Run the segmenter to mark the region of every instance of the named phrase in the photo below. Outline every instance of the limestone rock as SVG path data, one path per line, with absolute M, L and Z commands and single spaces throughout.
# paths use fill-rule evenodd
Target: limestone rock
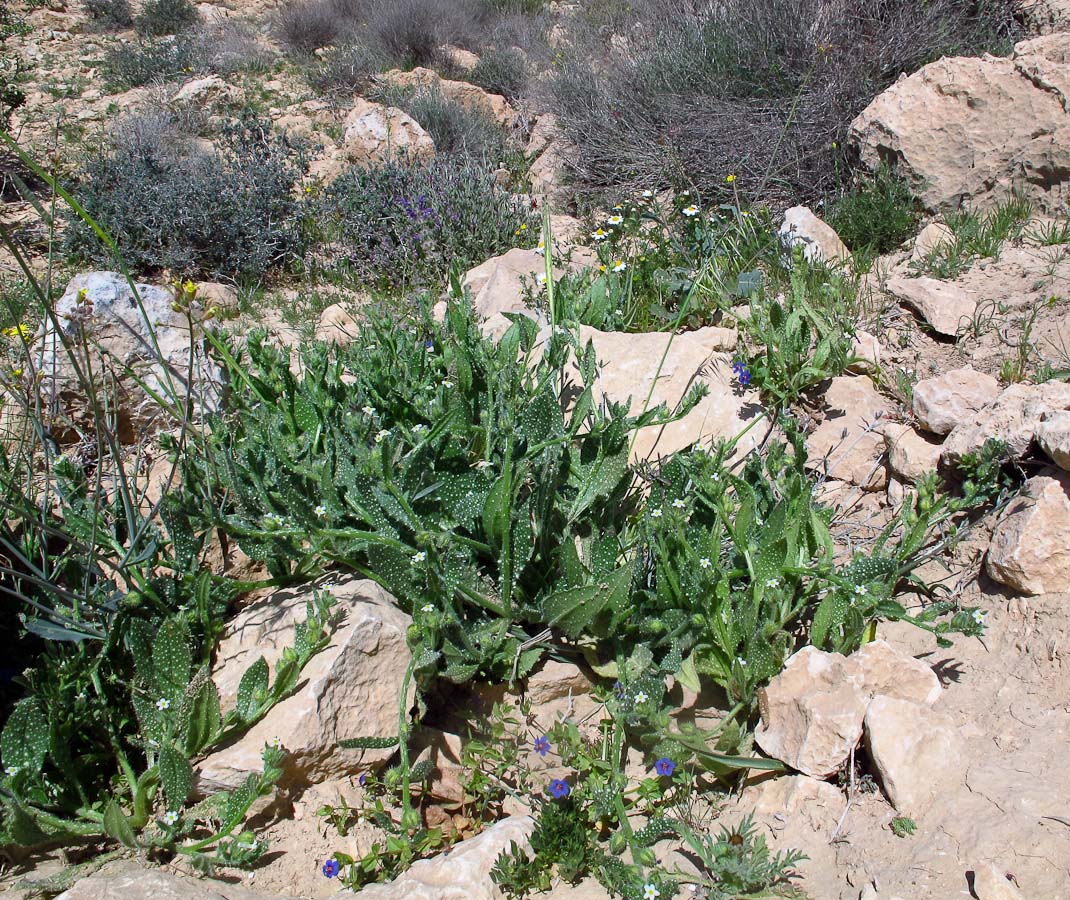
M 516 111 L 503 96 L 488 92 L 478 86 L 465 81 L 455 81 L 442 78 L 432 69 L 417 67 L 410 71 L 391 70 L 376 77 L 376 81 L 382 84 L 406 87 L 421 87 L 439 91 L 442 96 L 472 110 L 480 111 L 503 126 L 510 126 L 516 118 Z
M 835 230 L 805 206 L 796 206 L 787 210 L 778 234 L 782 244 L 790 251 L 797 247 L 801 247 L 805 258 L 811 262 L 842 263 L 850 259 L 850 254 Z
M 565 182 L 565 173 L 569 154 L 568 147 L 563 141 L 557 140 L 549 145 L 530 166 L 529 177 L 532 195 L 542 199 L 554 208 L 562 207 L 571 199 L 571 193 Z
M 530 852 L 529 838 L 535 824 L 530 817 L 514 816 L 498 822 L 479 835 L 456 845 L 446 853 L 414 863 L 408 871 L 389 884 L 371 885 L 356 893 L 345 891 L 335 896 L 365 900 L 480 900 L 502 900 L 503 895 L 490 878 L 490 872 L 502 852 L 507 851 L 513 841 Z
M 856 360 L 848 366 L 848 371 L 854 374 L 873 374 L 879 371 L 881 358 L 881 346 L 878 338 L 862 330 L 858 330 L 853 340 L 851 354 Z
M 228 100 L 233 99 L 235 89 L 230 86 L 217 74 L 190 80 L 184 83 L 170 99 L 171 105 L 202 105 L 221 100 Z
M 342 147 L 344 154 L 349 161 L 358 165 L 372 165 L 397 157 L 425 159 L 434 155 L 435 149 L 433 139 L 412 117 L 400 109 L 360 100 L 346 118 Z
M 829 782 L 803 775 L 780 777 L 764 782 L 760 786 L 753 811 L 756 816 L 778 823 L 783 827 L 796 828 L 803 827 L 812 832 L 832 833 L 845 802 L 844 794 Z M 778 839 L 783 842 L 787 836 L 779 833 Z
M 886 286 L 887 292 L 902 304 L 917 312 L 932 328 L 938 335 L 955 338 L 971 321 L 976 313 L 977 300 L 960 286 L 925 276 L 913 278 L 898 274 L 889 279 Z
M 137 898 L 152 898 L 156 900 L 293 900 L 279 895 L 268 896 L 234 884 L 211 879 L 177 875 L 158 869 L 147 869 L 130 860 L 107 866 L 78 882 L 73 887 L 59 895 L 58 900 L 115 900 L 122 897 Z
M 111 272 L 90 272 L 74 276 L 56 307 L 58 330 L 47 320 L 32 350 L 45 395 L 57 398 L 61 419 L 50 424 L 55 437 L 64 440 L 68 422 L 88 428 L 92 412 L 63 341 L 67 340 L 83 371 L 87 364 L 79 335 L 86 336 L 89 346 L 89 368 L 99 376 L 108 372 L 117 394 L 106 401 L 117 420 L 117 432 L 122 442 L 133 443 L 155 427 L 170 420 L 139 382 L 166 398 L 173 390 L 180 401 L 186 397 L 191 379 L 197 382 L 202 400 L 212 401 L 210 386 L 215 372 L 199 352 L 194 353 L 195 372 L 188 372 L 191 344 L 196 352 L 199 339 L 196 328 L 192 337 L 187 316 L 172 309 L 175 297 L 168 288 L 136 283 L 137 298 L 122 274 Z M 101 377 L 97 384 L 104 385 L 109 379 Z
M 1031 595 L 1070 590 L 1070 473 L 1054 468 L 1048 468 L 1027 481 L 1023 495 L 1011 500 L 994 532 L 987 556 L 986 571 L 991 578 L 1020 592 Z
M 866 706 L 860 673 L 844 656 L 824 652 L 812 647 L 805 647 L 793 655 L 782 671 L 758 694 L 762 720 L 755 732 L 755 741 L 764 752 L 805 774 L 820 778 L 828 777 L 837 770 L 861 738 Z
M 555 115 L 550 113 L 539 116 L 529 136 L 525 151 L 528 157 L 536 157 L 544 151 L 558 136 L 558 123 Z
M 927 706 L 937 701 L 941 691 L 938 679 L 928 666 L 883 641 L 873 641 L 848 657 L 806 646 L 789 658 L 783 670 L 758 694 L 762 720 L 755 733 L 755 740 L 764 752 L 806 774 L 819 778 L 827 777 L 839 768 L 862 736 L 867 708 L 877 697 Z
M 911 255 L 911 262 L 919 263 L 923 261 L 942 245 L 953 242 L 954 234 L 950 227 L 940 222 L 930 222 L 921 231 L 915 240 Z
M 905 483 L 914 483 L 927 473 L 936 471 L 941 453 L 941 443 L 937 439 L 920 433 L 910 426 L 896 423 L 890 423 L 882 429 L 887 451 L 888 463 L 891 472 Z
M 972 889 L 975 896 L 980 900 L 1026 900 L 1025 896 L 1005 874 L 1002 867 L 998 868 L 992 862 L 982 861 L 972 867 L 973 875 Z
M 943 448 L 942 461 L 946 464 L 956 462 L 966 454 L 979 452 L 989 438 L 1004 442 L 1007 454 L 1012 458 L 1020 458 L 1028 451 L 1044 422 L 1052 419 L 1057 412 L 1070 410 L 1070 383 L 1051 381 L 1040 385 L 1014 384 L 1003 391 L 993 402 L 959 424 L 949 433 Z
M 953 724 L 924 704 L 878 695 L 870 703 L 865 715 L 865 737 L 867 751 L 888 799 L 901 812 L 919 816 L 927 812 L 941 788 L 955 783 L 961 776 L 960 741 Z
M 887 483 L 887 471 L 881 460 L 885 447 L 884 437 L 873 426 L 891 411 L 868 377 L 843 377 L 833 378 L 825 397 L 828 418 L 807 437 L 808 465 L 812 468 L 820 468 L 834 478 L 858 485 L 868 490 L 878 490 Z
M 600 331 L 583 325 L 580 330 L 581 347 L 592 341 L 599 365 L 595 382 L 597 403 L 602 398 L 622 403 L 630 401 L 631 414 L 637 414 L 643 409 L 657 375 L 649 407 L 664 403 L 670 409 L 675 409 L 694 383 L 704 382 L 710 391 L 687 416 L 666 426 L 648 426 L 640 431 L 633 447 L 633 460 L 648 460 L 669 455 L 688 446 L 737 436 L 750 424 L 765 416 L 756 391 L 740 389 L 735 383 L 731 368 L 734 356 L 725 351 L 735 346 L 737 334 L 733 329 L 706 327 L 675 335 L 665 332 L 634 334 Z M 737 444 L 734 459 L 746 455 L 760 443 L 768 426 L 757 422 Z
M 264 745 L 278 738 L 287 753 L 284 782 L 301 785 L 367 770 L 390 756 L 392 750 L 348 750 L 337 747 L 340 739 L 368 736 L 388 737 L 397 734 L 398 705 L 404 673 L 410 657 L 405 635 L 411 619 L 394 605 L 393 598 L 372 581 L 351 579 L 336 585 L 321 584 L 280 590 L 244 609 L 230 622 L 218 648 L 213 677 L 219 689 L 224 711 L 233 706 L 242 673 L 262 655 L 273 670 L 285 647 L 292 645 L 294 624 L 304 620 L 306 603 L 314 586 L 331 591 L 344 617 L 328 647 L 312 658 L 302 674 L 300 690 L 282 702 L 237 741 L 211 754 L 197 768 L 202 790 L 237 786 L 251 772 L 261 770 L 260 754 Z
M 1037 430 L 1036 435 L 1037 440 L 1042 449 L 1054 463 L 1064 470 L 1070 470 L 1070 411 L 1062 410 L 1055 412 L 1043 420 Z
M 340 346 L 346 346 L 356 338 L 359 332 L 359 324 L 348 304 L 336 303 L 328 307 L 321 313 L 315 333 L 316 339 L 329 343 L 334 343 Z
M 863 691 L 867 698 L 883 696 L 931 706 L 939 699 L 942 689 L 938 678 L 930 666 L 898 649 L 884 640 L 874 640 L 864 645 L 848 658 L 854 663 L 862 677 Z
M 968 368 L 952 370 L 938 377 L 919 381 L 913 388 L 913 412 L 925 429 L 935 434 L 946 435 L 959 424 L 969 419 L 999 396 L 999 386 L 997 380 L 989 375 Z
M 851 134 L 865 164 L 875 169 L 882 160 L 896 159 L 899 171 L 912 181 L 914 190 L 929 210 L 956 209 L 966 202 L 978 209 L 1009 198 L 1017 188 L 1046 212 L 1065 208 L 1070 198 L 1070 122 L 1066 106 L 1067 50 L 1070 34 L 1053 34 L 1018 43 L 1011 57 L 944 58 L 930 64 L 881 93 L 852 123 Z

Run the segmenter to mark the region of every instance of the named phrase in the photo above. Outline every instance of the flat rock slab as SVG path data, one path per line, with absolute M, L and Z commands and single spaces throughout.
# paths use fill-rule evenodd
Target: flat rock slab
M 250 890 L 242 886 L 205 878 L 181 876 L 157 869 L 145 869 L 133 862 L 126 861 L 107 866 L 79 882 L 58 896 L 57 900 L 141 900 L 146 897 L 155 900 L 297 900 L 289 895 L 267 895 Z

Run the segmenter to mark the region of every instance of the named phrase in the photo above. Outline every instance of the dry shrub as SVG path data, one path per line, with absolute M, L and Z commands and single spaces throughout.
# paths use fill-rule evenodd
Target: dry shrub
M 784 201 L 809 200 L 823 195 L 834 186 L 840 151 L 851 120 L 882 90 L 898 78 L 941 56 L 1007 50 L 1020 30 L 1019 0 L 777 0 L 639 0 L 627 15 L 619 8 L 604 12 L 608 20 L 574 18 L 571 52 L 548 81 L 547 104 L 557 113 L 563 133 L 577 147 L 569 160 L 571 174 L 581 190 L 618 192 L 639 187 L 689 185 L 709 194 L 742 190 Z M 724 181 L 729 174 L 737 176 L 730 189 Z

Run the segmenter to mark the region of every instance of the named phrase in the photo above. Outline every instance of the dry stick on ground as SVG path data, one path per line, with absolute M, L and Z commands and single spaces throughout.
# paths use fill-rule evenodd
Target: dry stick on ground
M 830 844 L 834 843 L 837 839 L 853 802 L 855 791 L 855 749 L 853 746 L 850 751 L 849 768 L 849 779 L 847 803 L 833 833 L 828 842 Z

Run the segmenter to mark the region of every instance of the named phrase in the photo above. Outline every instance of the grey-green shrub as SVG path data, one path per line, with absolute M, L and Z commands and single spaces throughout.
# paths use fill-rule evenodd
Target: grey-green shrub
M 199 21 L 200 17 L 191 0 L 145 0 L 133 23 L 139 34 L 148 37 L 156 37 L 181 33 L 189 29 Z
M 503 95 L 511 100 L 517 99 L 523 91 L 527 78 L 526 64 L 523 56 L 517 50 L 508 47 L 489 49 L 483 53 L 475 67 L 465 76 L 467 80 L 492 93 Z
M 134 15 L 129 0 L 83 0 L 83 7 L 95 26 L 102 30 L 118 30 L 131 27 L 134 23 Z
M 891 167 L 884 163 L 874 174 L 858 176 L 847 190 L 833 203 L 827 220 L 851 250 L 883 254 L 891 251 L 916 232 L 920 216 L 920 205 L 907 186 Z
M 83 180 L 77 192 L 88 212 L 114 237 L 127 263 L 140 273 L 168 269 L 179 274 L 253 279 L 290 258 L 301 246 L 301 208 L 292 191 L 304 168 L 303 152 L 283 137 L 272 135 L 269 124 L 250 118 L 224 128 L 211 151 L 202 149 L 177 127 L 169 113 L 150 113 L 123 119 L 99 151 L 87 160 Z M 67 250 L 93 262 L 112 262 L 84 223 L 73 221 L 66 237 Z

